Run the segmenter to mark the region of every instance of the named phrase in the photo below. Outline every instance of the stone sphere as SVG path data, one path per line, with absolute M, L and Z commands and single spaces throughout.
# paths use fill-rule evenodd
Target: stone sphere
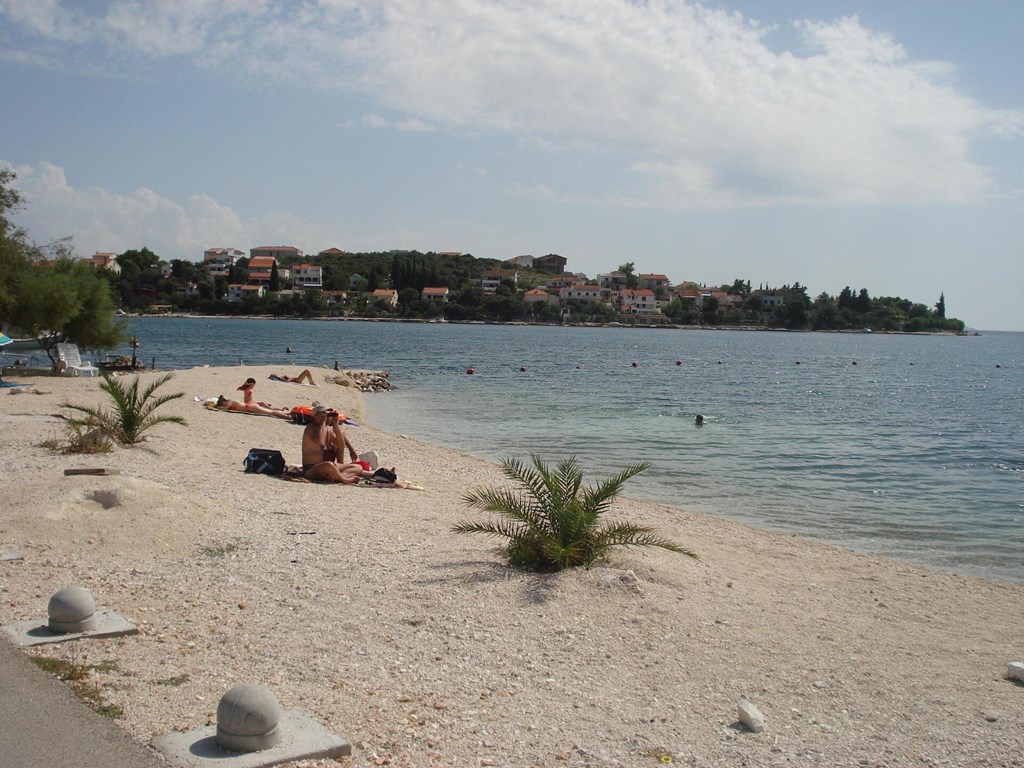
M 64 588 L 53 594 L 49 601 L 48 608 L 48 626 L 51 631 L 62 633 L 84 632 L 95 628 L 97 622 L 95 614 L 95 601 L 90 591 L 81 587 L 73 586 Z
M 279 723 L 281 711 L 275 696 L 265 687 L 255 684 L 238 684 L 222 696 L 218 705 L 216 742 L 223 749 L 238 752 L 251 752 L 266 749 L 275 745 L 280 739 Z

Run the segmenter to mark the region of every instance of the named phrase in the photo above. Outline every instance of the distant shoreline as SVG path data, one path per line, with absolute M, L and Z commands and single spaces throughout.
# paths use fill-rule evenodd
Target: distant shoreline
M 257 320 L 280 321 L 399 323 L 404 324 L 514 326 L 593 328 L 638 330 L 724 331 L 832 334 L 924 336 L 980 336 L 981 332 L 976 330 L 957 333 L 950 331 L 907 331 L 839 329 L 796 329 L 778 328 L 761 325 L 689 325 L 667 324 L 589 323 L 567 324 L 515 321 L 446 320 L 442 321 L 417 318 L 379 318 L 357 317 L 308 317 L 261 315 L 211 315 L 188 313 L 164 313 L 158 314 L 126 313 L 118 316 L 124 318 L 158 319 L 166 318 L 217 320 Z

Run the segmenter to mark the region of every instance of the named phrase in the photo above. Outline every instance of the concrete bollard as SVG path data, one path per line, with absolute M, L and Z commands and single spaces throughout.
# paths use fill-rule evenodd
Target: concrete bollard
M 281 710 L 275 696 L 265 687 L 255 684 L 238 684 L 224 694 L 218 705 L 217 716 L 216 743 L 223 749 L 235 752 L 254 752 L 270 748 L 277 744 L 281 735 L 279 725 Z
M 48 605 L 48 627 L 52 632 L 62 634 L 84 632 L 95 629 L 97 625 L 95 600 L 89 590 L 76 586 L 71 586 L 57 591 L 50 599 Z

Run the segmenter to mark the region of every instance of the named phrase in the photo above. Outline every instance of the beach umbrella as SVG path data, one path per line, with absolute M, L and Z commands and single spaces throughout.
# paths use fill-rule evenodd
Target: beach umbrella
M 4 346 L 8 344 L 12 343 L 13 340 L 8 336 L 2 332 L 0 332 L 0 347 Z

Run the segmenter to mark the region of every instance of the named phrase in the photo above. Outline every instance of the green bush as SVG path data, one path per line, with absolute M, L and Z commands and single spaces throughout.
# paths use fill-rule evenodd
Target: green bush
M 104 408 L 65 403 L 61 405 L 83 415 L 78 418 L 72 418 L 68 421 L 87 430 L 99 430 L 116 442 L 127 445 L 143 441 L 143 433 L 162 423 L 187 424 L 181 416 L 156 415 L 155 411 L 166 403 L 184 396 L 183 392 L 154 397 L 155 391 L 172 378 L 172 374 L 167 374 L 152 382 L 140 393 L 140 377 L 136 375 L 131 384 L 124 383 L 119 379 L 104 373 L 101 387 L 110 397 L 113 408 L 109 410 Z
M 617 546 L 660 547 L 695 559 L 697 555 L 675 543 L 657 536 L 652 528 L 627 522 L 605 522 L 600 519 L 621 491 L 625 481 L 649 468 L 647 462 L 631 465 L 615 476 L 595 486 L 583 487 L 583 474 L 575 457 L 560 461 L 553 471 L 535 454 L 530 467 L 515 459 L 502 460 L 502 472 L 520 488 L 481 488 L 464 495 L 463 500 L 471 508 L 499 514 L 498 518 L 484 523 L 469 521 L 460 522 L 452 528 L 457 533 L 478 533 L 507 540 L 501 551 L 510 565 L 541 571 L 556 571 L 578 566 L 590 566 L 593 562 L 606 556 L 610 548 Z

